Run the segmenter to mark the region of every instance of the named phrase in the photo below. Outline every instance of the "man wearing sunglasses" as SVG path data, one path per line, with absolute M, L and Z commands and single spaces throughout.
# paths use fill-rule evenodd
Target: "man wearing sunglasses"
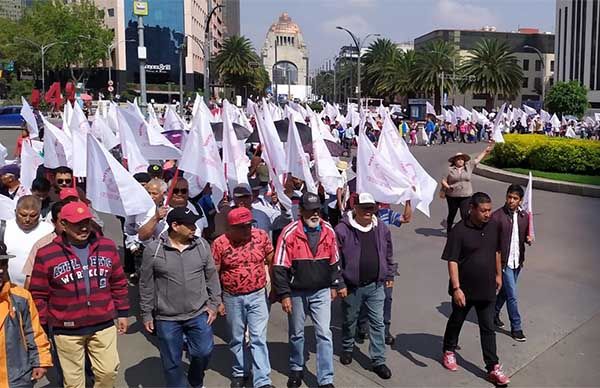
M 165 222 L 165 218 L 170 211 L 175 208 L 187 208 L 197 216 L 195 235 L 201 238 L 203 230 L 208 226 L 206 219 L 203 214 L 201 209 L 194 206 L 189 200 L 189 185 L 187 180 L 183 177 L 179 177 L 176 182 L 172 192 L 170 202 L 149 210 L 145 217 L 141 222 L 141 226 L 138 231 L 138 236 L 141 242 L 156 239 L 160 235 L 166 233 L 169 225 Z
M 362 304 L 367 309 L 369 324 L 370 345 L 369 350 L 373 370 L 381 379 L 390 379 L 391 371 L 385 364 L 385 345 L 384 312 L 385 288 L 393 286 L 393 280 L 395 269 L 391 236 L 390 232 L 386 225 L 378 220 L 377 215 L 378 207 L 372 195 L 368 193 L 359 193 L 357 202 L 353 211 L 347 214 L 335 228 L 341 258 L 343 279 L 347 289 L 347 295 L 343 295 L 342 306 L 344 318 L 342 329 L 342 345 L 343 351 L 339 361 L 345 365 L 351 364 L 352 360 L 359 314 Z

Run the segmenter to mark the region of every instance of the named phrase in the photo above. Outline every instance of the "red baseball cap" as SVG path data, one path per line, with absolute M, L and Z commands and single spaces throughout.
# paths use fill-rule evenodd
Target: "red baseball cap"
M 79 194 L 76 188 L 68 187 L 69 188 L 64 188 L 60 191 L 59 196 L 60 200 L 63 200 L 70 197 L 74 197 L 79 198 Z
M 84 203 L 80 201 L 75 202 L 71 202 L 62 207 L 60 214 L 60 218 L 70 223 L 77 223 L 87 219 L 91 219 L 94 217 L 90 211 L 88 206 Z
M 238 207 L 233 209 L 229 212 L 227 217 L 229 225 L 251 224 L 254 222 L 252 214 L 250 210 L 244 207 Z

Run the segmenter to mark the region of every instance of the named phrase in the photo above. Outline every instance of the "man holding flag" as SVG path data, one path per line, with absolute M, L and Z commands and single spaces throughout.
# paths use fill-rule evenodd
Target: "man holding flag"
M 526 338 L 523 333 L 517 301 L 517 280 L 523 265 L 525 257 L 525 244 L 531 244 L 532 239 L 528 214 L 520 206 L 524 197 L 524 189 L 519 185 L 513 184 L 508 187 L 505 205 L 493 213 L 492 218 L 499 225 L 500 246 L 502 269 L 502 287 L 497 297 L 496 303 L 494 323 L 497 327 L 504 328 L 504 323 L 500 320 L 499 315 L 502 308 L 506 302 L 511 327 L 511 335 L 516 341 L 525 342 Z

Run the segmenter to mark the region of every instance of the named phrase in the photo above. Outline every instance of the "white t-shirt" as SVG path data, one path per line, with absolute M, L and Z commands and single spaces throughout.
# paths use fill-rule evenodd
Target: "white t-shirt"
M 167 231 L 168 225 L 165 217 L 157 223 L 155 229 L 151 238 L 142 243 L 147 243 L 157 238 L 161 234 Z M 203 231 L 208 225 L 207 221 L 206 216 L 202 216 L 196 223 L 196 227 L 195 236 L 201 237 Z M 156 212 L 156 208 L 152 207 L 145 215 L 141 215 L 137 218 L 142 220 L 139 224 L 138 228 L 144 225 L 149 222 Z M 191 210 L 194 214 L 199 215 L 196 209 L 191 202 L 188 201 L 187 205 L 187 209 Z M 169 211 L 173 208 L 169 207 Z
M 40 221 L 37 227 L 30 231 L 25 232 L 16 224 L 16 219 L 6 221 L 6 228 L 4 237 L 4 241 L 7 246 L 7 254 L 14 255 L 17 257 L 9 259 L 9 271 L 11 282 L 23 287 L 25 280 L 25 276 L 22 271 L 33 246 L 38 240 L 52 232 L 54 230 L 54 226 L 45 222 Z

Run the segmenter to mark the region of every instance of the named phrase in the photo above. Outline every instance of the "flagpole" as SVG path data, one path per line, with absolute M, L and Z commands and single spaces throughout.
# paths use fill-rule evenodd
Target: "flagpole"
M 180 168 L 176 167 L 175 174 L 172 180 L 171 179 L 171 184 L 168 191 L 166 205 L 169 206 L 173 193 L 175 187 L 177 183 L 179 175 L 179 169 Z

